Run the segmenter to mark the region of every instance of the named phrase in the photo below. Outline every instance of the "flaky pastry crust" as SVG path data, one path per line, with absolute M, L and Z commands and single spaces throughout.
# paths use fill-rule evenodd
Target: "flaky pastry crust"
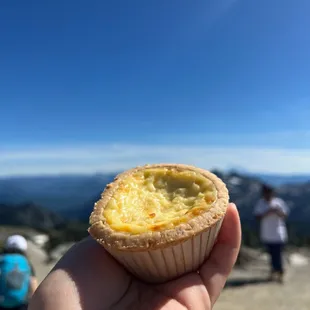
M 88 230 L 91 236 L 104 247 L 109 248 L 126 251 L 147 251 L 172 246 L 193 237 L 198 234 L 209 229 L 222 219 L 225 214 L 229 200 L 229 196 L 228 191 L 224 182 L 214 174 L 206 170 L 198 168 L 193 166 L 180 164 L 154 164 L 150 165 L 140 166 L 126 171 L 118 175 L 113 182 L 107 185 L 101 196 L 101 199 L 95 203 L 94 208 L 90 216 L 90 226 Z M 179 224 L 172 229 L 146 232 L 139 234 L 132 234 L 125 232 L 121 232 L 112 230 L 104 218 L 103 211 L 109 201 L 117 189 L 120 182 L 124 179 L 138 171 L 150 168 L 173 168 L 180 171 L 185 171 L 183 170 L 198 172 L 213 182 L 217 192 L 217 199 L 209 210 L 191 219 L 186 223 Z

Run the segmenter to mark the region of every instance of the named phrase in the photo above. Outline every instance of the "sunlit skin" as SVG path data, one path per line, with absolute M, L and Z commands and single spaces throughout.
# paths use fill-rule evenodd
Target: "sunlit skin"
M 38 288 L 30 304 L 29 310 L 124 310 L 128 309 L 139 310 L 151 309 L 166 310 L 207 310 L 211 309 L 219 296 L 234 265 L 240 248 L 241 236 L 241 230 L 238 212 L 234 204 L 230 204 L 227 211 L 217 242 L 210 256 L 200 269 L 198 273 L 194 272 L 164 284 L 152 285 L 142 282 L 132 276 L 120 265 L 99 245 L 94 241 L 88 238 L 75 245 L 59 262 Z

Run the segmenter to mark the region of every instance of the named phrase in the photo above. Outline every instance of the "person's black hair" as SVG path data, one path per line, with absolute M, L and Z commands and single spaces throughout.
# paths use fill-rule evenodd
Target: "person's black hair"
M 272 186 L 265 184 L 263 184 L 262 187 L 261 192 L 262 190 L 262 194 L 266 193 L 270 194 L 274 193 L 274 190 Z

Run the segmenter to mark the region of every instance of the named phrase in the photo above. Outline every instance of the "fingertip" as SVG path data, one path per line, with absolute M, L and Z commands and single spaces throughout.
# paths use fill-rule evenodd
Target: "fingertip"
M 235 203 L 231 202 L 230 202 L 228 206 L 230 208 L 236 209 L 237 211 L 237 207 Z

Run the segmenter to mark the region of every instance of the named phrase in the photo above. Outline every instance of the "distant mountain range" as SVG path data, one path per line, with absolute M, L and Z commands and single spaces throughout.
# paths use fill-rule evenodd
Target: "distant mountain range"
M 263 181 L 264 182 L 268 183 L 274 186 L 279 186 L 287 184 L 305 183 L 310 181 L 310 175 L 304 174 L 306 175 L 297 175 L 299 174 L 293 175 L 287 175 L 259 174 L 247 174 L 250 176 L 256 177 Z
M 279 174 L 257 173 L 253 173 L 249 172 L 244 169 L 240 168 L 241 169 L 230 169 L 228 173 L 229 174 L 235 173 L 241 175 L 250 177 L 257 178 L 262 181 L 274 186 L 280 186 L 285 184 L 300 183 L 304 183 L 310 181 L 310 174 Z
M 4 178 L 0 179 L 0 224 L 7 222 L 25 223 L 30 226 L 39 222 L 46 223 L 42 226 L 58 226 L 64 218 L 87 221 L 95 201 L 99 199 L 100 195 L 107 183 L 111 182 L 114 178 L 116 174 L 95 174 L 97 175 L 51 176 L 29 177 L 18 177 Z M 261 186 L 262 182 L 267 182 L 276 186 L 279 195 L 285 199 L 289 205 L 291 209 L 290 221 L 298 222 L 301 229 L 310 230 L 308 226 L 310 219 L 310 176 L 293 176 L 259 175 L 242 174 L 235 172 L 224 173 L 220 171 L 213 171 L 226 183 L 230 193 L 231 201 L 234 201 L 238 206 L 242 220 L 249 221 L 253 219 L 252 212 L 253 206 L 259 198 Z
M 25 226 L 42 230 L 51 229 L 55 229 L 65 226 L 66 222 L 63 217 L 53 211 L 31 203 L 26 203 L 18 205 L 12 205 L 0 204 L 0 225 L 19 226 Z
M 29 202 L 46 207 L 60 213 L 68 213 L 67 210 L 76 210 L 83 207 L 85 203 L 89 201 L 92 197 L 97 197 L 103 190 L 106 184 L 114 180 L 115 174 L 96 174 L 91 176 L 86 175 L 54 176 L 22 177 L 13 177 L 0 179 L 0 203 L 8 205 L 10 204 L 15 205 Z

